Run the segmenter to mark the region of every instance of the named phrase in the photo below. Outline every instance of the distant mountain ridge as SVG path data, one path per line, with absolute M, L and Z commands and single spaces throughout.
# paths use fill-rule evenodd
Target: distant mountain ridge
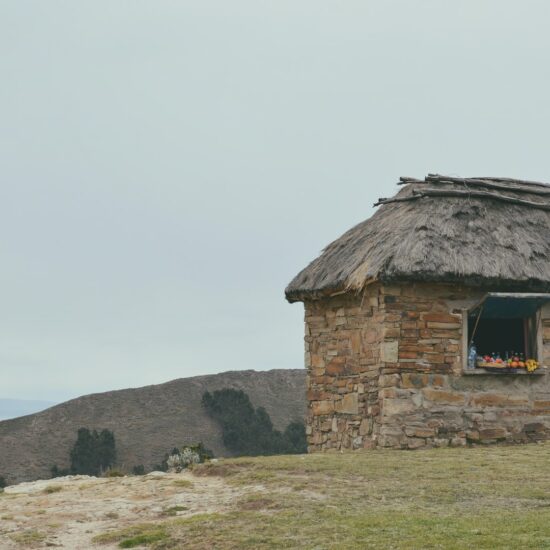
M 161 461 L 165 453 L 175 446 L 202 442 L 218 456 L 231 456 L 223 445 L 220 427 L 206 413 L 201 404 L 202 393 L 227 387 L 241 389 L 248 394 L 254 406 L 264 406 L 277 429 L 284 429 L 289 422 L 304 419 L 306 410 L 305 383 L 306 371 L 302 369 L 276 369 L 268 371 L 232 371 L 218 374 L 179 379 L 161 384 L 88 395 L 62 403 L 41 412 L 0 422 L 0 472 L 10 484 L 49 477 L 51 465 L 56 464 L 61 468 L 69 466 L 69 452 L 75 440 L 78 428 L 109 429 L 115 434 L 119 464 L 129 469 L 141 463 L 148 469 Z
M 0 398 L 0 421 L 38 412 L 56 404 L 55 402 L 40 400 L 30 400 L 6 398 Z

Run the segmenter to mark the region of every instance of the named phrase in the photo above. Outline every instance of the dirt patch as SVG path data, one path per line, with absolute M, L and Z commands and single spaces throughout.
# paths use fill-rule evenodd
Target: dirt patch
M 118 542 L 109 542 L 108 536 L 94 543 L 94 537 L 107 533 L 133 528 L 136 524 L 161 523 L 177 517 L 186 518 L 201 514 L 226 513 L 245 497 L 245 488 L 227 485 L 221 477 L 236 468 L 214 463 L 215 468 L 199 478 L 189 472 L 174 474 L 156 472 L 143 476 L 131 476 L 119 478 L 97 478 L 86 476 L 75 476 L 25 483 L 8 487 L 0 496 L 0 546 L 2 550 L 55 547 L 68 549 L 93 548 L 113 549 L 118 547 Z M 261 491 L 261 487 L 254 487 L 255 492 Z
M 259 498 L 255 499 L 250 499 L 244 500 L 239 502 L 238 507 L 240 510 L 247 511 L 256 511 L 264 509 L 273 509 L 277 507 L 276 503 L 272 499 L 266 498 Z

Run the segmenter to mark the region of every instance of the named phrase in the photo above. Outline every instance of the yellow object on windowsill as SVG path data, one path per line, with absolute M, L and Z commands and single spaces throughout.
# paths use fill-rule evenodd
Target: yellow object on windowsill
M 539 364 L 536 360 L 532 359 L 530 359 L 525 362 L 525 368 L 526 368 L 528 372 L 534 372 L 538 367 L 539 369 Z
M 475 366 L 478 368 L 503 369 L 501 370 L 511 369 L 516 370 L 521 369 L 525 369 L 529 373 L 533 372 L 538 369 L 540 365 L 535 359 L 529 359 L 518 366 L 517 362 L 512 363 L 506 362 L 492 362 L 478 361 Z

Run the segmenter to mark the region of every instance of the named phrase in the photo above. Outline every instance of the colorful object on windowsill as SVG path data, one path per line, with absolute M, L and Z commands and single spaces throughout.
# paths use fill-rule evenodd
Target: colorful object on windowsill
M 516 354 L 512 353 L 512 355 L 507 359 L 507 363 L 508 367 L 513 368 L 525 368 L 526 364 L 523 354 Z M 533 361 L 535 360 L 530 360 Z
M 525 368 L 526 368 L 528 372 L 533 372 L 537 369 L 539 368 L 539 364 L 536 360 L 532 359 L 530 359 L 526 361 Z
M 477 361 L 476 366 L 482 368 L 488 367 L 497 368 L 506 368 L 507 364 L 498 354 L 493 353 L 492 355 L 479 356 Z
M 524 360 L 523 355 L 514 355 L 505 360 L 504 360 L 499 356 L 495 354 L 492 355 L 478 356 L 476 364 L 476 368 L 504 369 L 502 370 L 509 369 L 514 370 L 521 369 L 525 369 L 530 373 L 538 369 L 540 365 L 535 359 Z

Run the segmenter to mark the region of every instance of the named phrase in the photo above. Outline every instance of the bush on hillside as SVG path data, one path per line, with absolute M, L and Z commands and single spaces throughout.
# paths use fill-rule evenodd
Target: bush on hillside
M 2 490 L 7 486 L 7 482 L 5 478 L 2 476 L 0 476 L 0 490 Z
M 114 465 L 116 458 L 116 450 L 114 434 L 108 430 L 103 430 L 99 433 L 95 430 L 91 431 L 86 428 L 80 428 L 77 433 L 77 439 L 70 453 L 71 473 L 76 474 L 97 475 Z
M 289 424 L 283 433 L 275 429 L 267 412 L 263 407 L 254 408 L 247 394 L 241 390 L 226 388 L 212 393 L 204 392 L 202 399 L 202 403 L 211 417 L 218 421 L 222 428 L 222 434 L 224 445 L 231 451 L 238 455 L 247 456 L 302 453 L 306 451 L 305 426 L 300 422 L 293 422 Z

